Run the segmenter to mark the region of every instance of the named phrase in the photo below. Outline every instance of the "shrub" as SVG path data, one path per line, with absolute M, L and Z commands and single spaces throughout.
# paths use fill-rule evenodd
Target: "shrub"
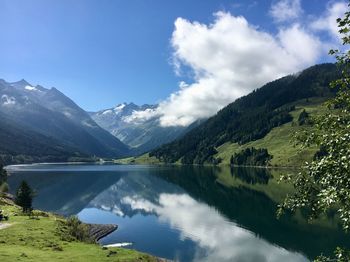
M 6 182 L 2 182 L 4 183 L 0 184 L 0 194 L 3 193 L 8 193 L 9 191 L 9 187 L 7 183 Z
M 63 229 L 61 229 L 61 231 L 65 240 L 72 240 L 72 238 L 79 241 L 91 243 L 93 241 L 90 236 L 89 231 L 89 227 L 88 225 L 83 223 L 75 216 L 70 216 L 63 224 Z

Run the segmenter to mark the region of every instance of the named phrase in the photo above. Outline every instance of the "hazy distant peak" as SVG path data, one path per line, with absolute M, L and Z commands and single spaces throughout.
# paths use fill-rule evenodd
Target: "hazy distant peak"
M 26 81 L 27 80 L 22 79 L 22 80 L 15 82 L 10 83 L 12 87 L 13 86 L 16 87 L 20 87 L 24 88 L 26 86 L 32 86 L 31 84 Z
M 55 92 L 61 93 L 57 88 L 53 87 L 52 88 L 51 86 L 50 91 Z
M 122 103 L 125 104 L 127 106 L 139 106 L 134 103 L 132 102 L 127 103 L 127 102 Z
M 124 103 L 117 105 L 114 109 L 115 112 L 121 112 L 119 111 L 123 110 L 123 108 L 127 105 Z
M 156 104 L 144 104 L 141 106 L 140 107 L 141 110 L 150 109 L 154 109 L 158 107 L 158 105 Z
M 44 87 L 40 85 L 37 85 L 36 88 L 37 89 L 41 91 L 46 91 L 49 90 Z
M 39 85 L 33 86 L 35 85 L 32 85 L 28 82 L 26 80 L 22 79 L 22 80 L 16 82 L 8 83 L 5 81 L 2 82 L 9 85 L 12 87 L 19 89 L 24 90 L 28 92 L 46 92 L 47 90 L 47 89 Z
M 132 102 L 128 103 L 124 102 L 118 104 L 114 107 L 90 113 L 93 119 L 102 127 L 126 144 L 133 148 L 137 148 L 137 153 L 142 153 L 157 147 L 163 143 L 167 143 L 174 140 L 184 132 L 184 127 L 179 127 L 163 128 L 158 125 L 158 118 L 156 115 L 141 123 L 136 117 L 144 114 L 144 112 L 154 111 L 157 105 L 148 104 L 138 105 Z
M 123 111 L 136 110 L 140 108 L 140 106 L 135 104 L 136 103 L 130 102 L 131 103 L 124 102 L 120 104 L 114 108 L 116 110 Z

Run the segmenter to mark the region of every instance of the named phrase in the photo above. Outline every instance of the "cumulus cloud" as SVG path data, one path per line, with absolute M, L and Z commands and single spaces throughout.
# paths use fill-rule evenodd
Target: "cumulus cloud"
M 327 48 L 325 44 L 322 44 L 318 38 L 311 34 L 305 29 L 304 29 L 298 24 L 294 24 L 288 28 L 280 29 L 278 35 L 278 39 L 283 49 L 287 51 L 289 55 L 298 61 L 304 60 L 306 63 L 304 64 L 312 63 L 318 59 L 320 54 L 320 50 L 325 49 L 323 53 L 327 52 Z M 294 67 L 299 67 L 296 63 Z
M 159 104 L 158 108 L 150 112 L 138 113 L 133 116 L 139 119 L 152 117 L 159 116 L 161 126 L 189 125 L 195 120 L 211 116 L 219 110 L 239 97 L 244 95 L 270 81 L 282 76 L 299 71 L 304 68 L 315 63 L 321 52 L 321 43 L 318 38 L 300 25 L 295 24 L 287 28 L 282 28 L 275 36 L 250 25 L 244 17 L 231 15 L 230 13 L 217 12 L 213 23 L 209 25 L 193 22 L 179 17 L 175 22 L 175 29 L 172 36 L 171 43 L 174 51 L 173 56 L 177 70 L 183 65 L 193 70 L 194 76 L 193 83 L 181 83 L 179 90 L 170 95 L 167 99 Z
M 348 9 L 347 3 L 343 1 L 339 1 L 341 2 L 334 2 L 328 5 L 327 8 L 326 12 L 317 19 L 311 23 L 311 28 L 318 31 L 326 31 L 335 39 L 339 39 L 340 41 L 340 35 L 338 31 L 339 29 L 336 21 L 338 17 L 343 17 L 344 14 Z
M 143 111 L 140 111 L 134 110 L 132 114 L 127 116 L 123 117 L 123 121 L 129 123 L 133 123 L 140 124 L 153 118 L 159 116 L 159 113 L 157 109 L 147 109 Z
M 271 7 L 270 11 L 270 15 L 274 18 L 275 21 L 280 23 L 281 22 L 290 21 L 296 19 L 301 15 L 303 11 L 301 7 L 301 1 L 299 0 L 282 0 L 275 2 Z

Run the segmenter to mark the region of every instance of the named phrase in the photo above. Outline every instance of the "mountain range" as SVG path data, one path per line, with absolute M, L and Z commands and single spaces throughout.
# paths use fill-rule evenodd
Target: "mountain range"
M 51 160 L 62 160 L 71 157 L 88 157 L 92 156 L 105 157 L 121 157 L 130 154 L 129 148 L 115 137 L 98 125 L 87 113 L 61 92 L 55 88 L 47 89 L 39 85 L 33 86 L 24 80 L 18 82 L 10 83 L 0 79 L 0 117 L 3 123 L 7 123 L 1 125 L 0 132 L 1 141 L 0 146 L 0 154 L 3 158 L 10 155 L 13 161 L 13 156 L 21 163 L 23 159 L 34 160 L 44 159 Z
M 107 158 L 119 158 L 138 155 L 149 151 L 149 156 L 154 157 L 163 162 L 190 164 L 219 163 L 223 160 L 226 164 L 230 155 L 226 152 L 236 152 L 240 148 L 253 143 L 263 145 L 270 149 L 275 143 L 266 143 L 262 141 L 271 131 L 294 121 L 299 109 L 300 101 L 310 101 L 315 98 L 319 98 L 323 101 L 334 94 L 334 90 L 329 90 L 329 83 L 340 76 L 340 70 L 333 64 L 324 64 L 311 67 L 301 72 L 278 79 L 269 83 L 245 96 L 238 99 L 221 110 L 211 118 L 199 120 L 186 127 L 160 127 L 158 115 L 146 120 L 141 121 L 133 116 L 141 112 L 156 109 L 157 105 L 144 105 L 140 106 L 133 103 L 122 103 L 114 107 L 94 112 L 86 112 L 65 95 L 55 88 L 48 89 L 39 85 L 34 86 L 23 80 L 12 83 L 0 79 L 0 159 L 7 163 L 79 160 L 84 160 L 98 157 Z M 273 139 L 283 145 L 288 139 L 274 135 Z M 294 130 L 291 126 L 285 129 L 290 133 Z M 272 148 L 279 154 L 281 152 Z
M 161 145 L 172 141 L 188 131 L 187 127 L 178 126 L 172 127 L 163 127 L 159 125 L 159 117 L 156 116 L 152 118 L 142 121 L 133 118 L 133 115 L 143 111 L 154 110 L 158 105 L 150 105 L 146 104 L 139 106 L 133 103 L 123 103 L 116 106 L 116 107 L 103 110 L 96 112 L 91 112 L 90 115 L 95 122 L 108 131 L 124 143 L 132 148 L 134 154 L 138 154 L 146 152 L 155 148 Z
M 47 89 L 39 85 L 34 86 L 24 80 L 11 83 L 0 79 L 0 119 L 3 124 L 0 127 L 0 156 L 4 162 L 15 163 L 43 161 L 49 161 L 85 160 L 92 157 L 117 158 L 144 153 L 161 145 L 172 141 L 185 133 L 190 127 L 161 127 L 157 116 L 142 122 L 132 118 L 133 114 L 142 111 L 155 109 L 157 105 L 146 105 L 139 106 L 133 103 L 122 103 L 115 107 L 95 112 L 86 112 L 56 88 Z

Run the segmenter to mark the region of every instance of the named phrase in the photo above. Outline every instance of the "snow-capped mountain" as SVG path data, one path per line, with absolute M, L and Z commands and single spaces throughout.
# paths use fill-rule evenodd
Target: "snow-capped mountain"
M 93 119 L 102 127 L 108 131 L 120 140 L 134 149 L 136 153 L 142 153 L 155 148 L 161 145 L 172 141 L 182 135 L 187 129 L 186 127 L 161 127 L 159 124 L 159 118 L 155 116 L 147 120 L 141 122 L 132 118 L 132 115 L 138 112 L 151 111 L 158 107 L 155 105 L 150 105 L 146 104 L 139 106 L 133 103 L 122 103 L 112 108 L 90 113 Z
M 128 147 L 98 125 L 87 113 L 61 92 L 55 88 L 47 89 L 39 85 L 34 86 L 23 80 L 13 83 L 9 83 L 0 79 L 0 113 L 21 130 L 29 130 L 54 140 L 63 147 L 73 148 L 80 152 L 90 155 L 94 155 L 104 157 L 115 157 L 125 155 L 129 153 Z

